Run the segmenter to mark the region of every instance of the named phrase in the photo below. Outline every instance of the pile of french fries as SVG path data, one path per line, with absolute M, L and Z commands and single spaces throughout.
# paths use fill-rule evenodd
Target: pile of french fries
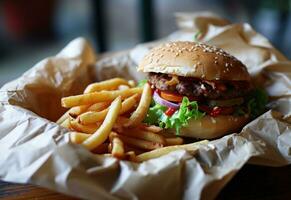
M 184 144 L 183 138 L 172 135 L 166 134 L 160 127 L 144 124 L 143 121 L 146 116 L 148 110 L 152 99 L 152 93 L 150 85 L 146 83 L 143 87 L 136 87 L 135 82 L 126 80 L 121 78 L 114 78 L 112 79 L 88 85 L 83 94 L 74 96 L 65 97 L 61 99 L 62 106 L 69 109 L 56 123 L 71 130 L 70 135 L 71 142 L 82 145 L 94 153 L 99 154 L 104 154 L 113 156 L 119 159 L 123 159 L 138 162 L 144 161 L 164 155 L 174 150 L 183 149 L 191 152 L 195 152 L 201 144 L 208 141 L 202 141 L 198 143 Z

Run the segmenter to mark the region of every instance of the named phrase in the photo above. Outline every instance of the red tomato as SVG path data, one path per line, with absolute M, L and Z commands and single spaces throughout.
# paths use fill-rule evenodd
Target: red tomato
M 174 102 L 181 102 L 183 98 L 183 96 L 177 94 L 164 92 L 165 91 L 161 91 L 160 94 L 161 97 L 166 100 Z
M 216 106 L 216 107 L 213 108 L 210 114 L 210 116 L 216 117 L 217 116 L 221 114 L 222 110 L 221 108 Z
M 171 116 L 175 113 L 176 109 L 172 108 L 168 108 L 165 112 L 165 113 L 167 116 Z
M 200 105 L 199 108 L 199 110 L 203 111 L 210 115 L 210 116 L 215 117 L 219 115 L 228 115 L 233 113 L 234 112 L 234 108 L 232 107 L 219 107 L 217 106 L 213 108 L 209 107 L 205 105 Z

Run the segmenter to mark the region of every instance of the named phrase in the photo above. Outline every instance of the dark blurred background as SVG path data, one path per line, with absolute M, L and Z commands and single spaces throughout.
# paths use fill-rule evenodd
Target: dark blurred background
M 176 30 L 174 12 L 190 12 L 206 10 L 214 12 L 228 19 L 233 22 L 249 22 L 258 31 L 264 35 L 280 50 L 288 57 L 291 58 L 291 46 L 287 45 L 291 42 L 291 14 L 290 12 L 291 0 L 202 0 L 119 0 L 4 0 L 0 0 L 0 86 L 6 82 L 17 77 L 40 60 L 45 57 L 55 54 L 71 40 L 79 36 L 85 37 L 94 44 L 95 49 L 100 52 L 118 50 L 132 47 L 138 43 L 148 41 L 166 36 Z

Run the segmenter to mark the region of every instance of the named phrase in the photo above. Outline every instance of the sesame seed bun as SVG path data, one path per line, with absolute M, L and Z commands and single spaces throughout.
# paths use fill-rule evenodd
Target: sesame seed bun
M 138 71 L 149 72 L 162 73 L 181 76 L 188 77 L 192 77 L 210 80 L 250 81 L 250 76 L 244 64 L 220 48 L 203 44 L 192 42 L 175 42 L 167 43 L 152 49 L 144 58 L 139 65 Z
M 249 121 L 249 117 L 247 116 L 240 116 L 224 115 L 220 115 L 216 117 L 212 117 L 208 115 L 205 116 L 199 120 L 193 120 L 195 119 L 190 120 L 188 126 L 186 127 L 181 128 L 180 132 L 180 136 L 193 137 L 193 138 L 204 139 L 212 139 L 220 137 L 224 135 L 238 131 L 242 127 Z M 176 133 L 174 129 L 167 129 L 167 132 L 175 134 Z

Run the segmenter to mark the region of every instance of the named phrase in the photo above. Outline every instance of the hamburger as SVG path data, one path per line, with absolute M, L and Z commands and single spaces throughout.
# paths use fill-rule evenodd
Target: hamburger
M 229 133 L 237 131 L 253 118 L 260 114 L 264 111 L 267 100 L 265 93 L 262 90 L 255 88 L 251 82 L 251 78 L 245 65 L 237 59 L 225 51 L 220 48 L 200 43 L 179 41 L 164 44 L 152 49 L 143 59 L 138 66 L 138 70 L 149 74 L 147 81 L 153 90 L 153 99 L 144 122 L 148 124 L 157 125 L 165 129 L 169 132 L 182 136 L 206 139 L 216 138 Z

